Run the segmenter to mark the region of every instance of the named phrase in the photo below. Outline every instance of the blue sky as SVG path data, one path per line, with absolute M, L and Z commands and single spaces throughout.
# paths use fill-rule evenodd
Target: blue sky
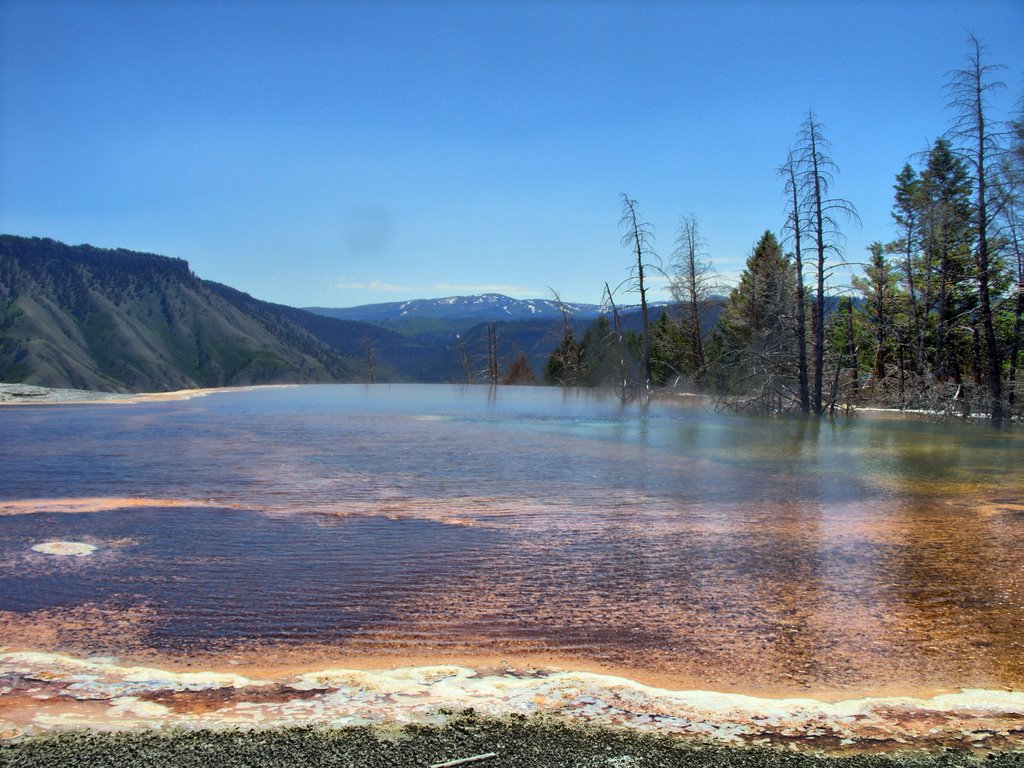
M 1020 2 L 572 2 L 196 2 L 0 0 L 0 232 L 185 257 L 195 272 L 265 299 L 297 306 L 338 306 L 487 291 L 542 298 L 553 287 L 567 300 L 599 302 L 605 281 L 614 286 L 626 276 L 630 255 L 620 244 L 620 193 L 627 192 L 656 229 L 658 253 L 669 261 L 681 215 L 697 216 L 712 262 L 725 276 L 735 276 L 764 229 L 779 230 L 783 221 L 782 186 L 775 174 L 810 107 L 824 124 L 840 173 L 834 191 L 857 205 L 864 226 L 846 226 L 848 258 L 859 260 L 867 243 L 894 237 L 889 215 L 893 178 L 908 158 L 948 128 L 943 87 L 949 70 L 963 65 L 968 31 L 983 39 L 990 62 L 1006 65 L 992 113 L 1005 118 L 1024 92 L 1024 3 Z

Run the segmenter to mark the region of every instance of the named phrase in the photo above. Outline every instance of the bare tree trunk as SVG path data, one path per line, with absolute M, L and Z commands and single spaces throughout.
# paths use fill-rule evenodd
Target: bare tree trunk
M 653 381 L 653 370 L 650 345 L 649 317 L 647 299 L 647 290 L 645 282 L 645 256 L 653 255 L 650 242 L 653 238 L 651 226 L 640 219 L 636 201 L 622 193 L 623 213 L 620 223 L 627 227 L 627 231 L 622 240 L 623 244 L 631 246 L 636 261 L 633 274 L 640 297 L 642 328 L 641 340 L 642 346 L 641 370 L 644 389 L 650 389 Z
M 497 385 L 499 381 L 498 372 L 497 338 L 496 329 L 496 325 L 493 321 L 488 324 L 488 363 L 490 384 L 493 386 Z
M 824 359 L 824 293 L 825 271 L 825 240 L 821 183 L 817 147 L 817 133 L 813 121 L 809 121 L 813 183 L 814 190 L 812 199 L 816 253 L 816 294 L 815 298 L 817 322 L 814 331 L 814 382 L 812 392 L 812 404 L 814 412 L 818 414 L 822 413 L 822 398 Z
M 859 221 L 855 207 L 848 200 L 828 196 L 837 168 L 829 154 L 830 144 L 821 133 L 822 127 L 816 120 L 813 112 L 809 110 L 802 133 L 799 159 L 802 165 L 802 192 L 804 204 L 801 209 L 809 212 L 810 234 L 815 246 L 816 266 L 816 293 L 815 297 L 816 321 L 814 328 L 813 361 L 813 384 L 811 388 L 811 410 L 820 415 L 822 408 L 825 342 L 824 335 L 825 307 L 825 283 L 827 267 L 827 254 L 831 252 L 841 258 L 841 249 L 838 242 L 840 236 L 835 212 L 838 212 L 855 221 Z
M 948 258 L 946 246 L 942 243 L 939 264 L 940 273 L 939 278 L 938 319 L 935 354 L 936 363 L 942 379 L 949 375 L 949 356 L 947 340 L 950 322 L 948 310 L 948 284 L 947 280 L 948 268 Z
M 991 267 L 989 251 L 988 231 L 989 221 L 987 210 L 985 173 L 984 168 L 984 144 L 979 153 L 979 172 L 978 181 L 977 230 L 978 234 L 977 255 L 979 275 L 979 292 L 981 316 L 988 361 L 988 388 L 992 423 L 995 428 L 1002 427 L 1003 413 L 1000 350 L 995 336 L 990 288 L 989 274 Z M 981 92 L 979 88 L 978 95 L 978 122 L 979 136 L 984 137 L 984 118 L 981 108 Z
M 686 305 L 687 316 L 684 321 L 689 327 L 685 329 L 690 351 L 691 374 L 698 388 L 705 389 L 707 382 L 707 364 L 703 341 L 701 322 L 701 305 L 707 298 L 707 279 L 711 270 L 710 265 L 701 261 L 702 240 L 699 233 L 696 217 L 692 215 L 683 218 L 677 242 L 678 246 L 675 257 L 677 266 L 676 272 L 677 280 L 673 285 L 673 292 L 677 300 Z
M 466 347 L 465 341 L 460 334 L 456 337 L 460 350 L 460 358 L 464 371 L 466 384 L 473 384 L 473 374 L 468 353 Z
M 563 335 L 560 349 L 564 352 L 562 363 L 564 371 L 562 385 L 577 387 L 582 384 L 582 356 L 580 347 L 576 342 L 570 322 L 570 312 L 557 291 L 553 289 L 549 289 L 563 317 Z
M 903 409 L 905 402 L 905 359 L 904 346 L 901 332 L 897 325 L 897 355 L 898 377 L 898 393 L 899 407 Z
M 986 124 L 985 99 L 987 92 L 1003 84 L 996 81 L 987 81 L 987 77 L 997 68 L 982 62 L 982 44 L 972 34 L 969 39 L 971 47 L 968 57 L 968 68 L 954 72 L 949 87 L 951 98 L 950 105 L 958 111 L 953 133 L 968 143 L 967 153 L 975 172 L 976 194 L 975 220 L 976 230 L 976 265 L 978 270 L 979 308 L 987 359 L 987 385 L 990 416 L 994 427 L 1001 428 L 1003 420 L 1002 384 L 1001 377 L 1002 359 L 994 328 L 990 283 L 992 264 L 989 236 L 991 222 L 988 207 L 989 150 L 994 147 L 994 138 Z
M 366 359 L 368 378 L 369 383 L 371 384 L 375 383 L 374 368 L 374 348 L 372 336 L 366 335 L 363 341 L 366 352 Z
M 616 348 L 619 364 L 620 398 L 624 405 L 628 399 L 628 370 L 624 355 L 623 333 L 618 310 L 612 297 L 612 293 L 607 283 L 605 285 L 605 295 L 612 309 L 613 315 L 613 325 Z
M 846 317 L 846 343 L 847 347 L 845 351 L 850 370 L 850 391 L 856 396 L 859 384 L 859 368 L 857 360 L 857 348 L 854 337 L 853 313 L 852 304 L 847 306 Z M 881 349 L 883 339 L 879 339 L 879 349 Z
M 786 176 L 786 184 L 790 193 L 791 216 L 790 220 L 793 233 L 794 253 L 794 262 L 796 277 L 796 329 L 797 335 L 799 400 L 801 412 L 808 414 L 810 410 L 810 400 L 807 364 L 806 315 L 806 299 L 803 275 L 802 240 L 802 217 L 799 201 L 799 186 L 797 178 L 797 163 L 791 151 L 787 164 L 779 170 Z

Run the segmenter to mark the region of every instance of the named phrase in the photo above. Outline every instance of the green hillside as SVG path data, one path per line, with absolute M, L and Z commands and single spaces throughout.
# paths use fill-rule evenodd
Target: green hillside
M 473 381 L 487 382 L 487 323 L 465 318 L 372 323 L 331 317 L 260 300 L 233 288 L 196 277 L 185 260 L 126 250 L 66 245 L 53 240 L 0 235 L 0 381 L 55 387 L 117 392 L 166 391 L 187 388 L 258 384 L 367 381 L 371 357 L 375 382 L 465 382 L 468 368 Z M 520 355 L 525 355 L 538 377 L 562 335 L 562 320 L 537 319 L 497 322 L 499 368 L 503 371 Z M 585 323 L 575 323 L 578 336 L 585 330 Z
M 184 260 L 128 251 L 66 245 L 47 239 L 0 236 L 0 381 L 111 391 L 160 391 L 194 387 L 357 380 L 361 364 L 352 361 L 287 315 L 236 291 L 229 293 L 194 276 Z

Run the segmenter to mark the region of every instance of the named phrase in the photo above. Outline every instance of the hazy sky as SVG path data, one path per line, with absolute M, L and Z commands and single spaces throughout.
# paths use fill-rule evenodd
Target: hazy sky
M 567 300 L 599 302 L 605 281 L 615 286 L 626 274 L 630 255 L 620 244 L 620 193 L 627 192 L 656 229 L 658 253 L 669 261 L 681 214 L 696 214 L 715 267 L 734 275 L 763 231 L 782 227 L 784 202 L 776 172 L 810 107 L 819 115 L 841 171 L 834 191 L 858 206 L 864 227 L 846 226 L 848 258 L 861 260 L 867 242 L 893 238 L 890 216 L 892 180 L 907 159 L 947 129 L 946 72 L 964 64 L 968 30 L 983 40 L 1007 87 L 993 104 L 993 116 L 1006 116 L 1024 91 L 1024 2 L 644 2 L 196 2 L 0 0 L 0 232 L 185 257 L 195 272 L 265 299 L 297 306 L 337 306 L 487 291 L 537 298 L 555 287 Z

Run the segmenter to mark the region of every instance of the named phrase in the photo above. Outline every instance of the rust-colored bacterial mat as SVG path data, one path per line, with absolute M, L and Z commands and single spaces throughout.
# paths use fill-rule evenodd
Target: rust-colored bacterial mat
M 72 659 L 108 657 L 176 668 L 307 670 L 335 663 L 356 667 L 463 662 L 480 668 L 563 669 L 618 675 L 665 688 L 831 699 L 908 694 L 931 696 L 971 689 L 1018 691 L 1024 684 L 1024 439 L 978 427 L 863 418 L 832 422 L 741 419 L 671 404 L 622 410 L 616 402 L 552 389 L 334 386 L 245 391 L 192 400 L 109 406 L 26 407 L 2 411 L 6 439 L 0 443 L 0 642 L 6 652 L 60 653 Z

